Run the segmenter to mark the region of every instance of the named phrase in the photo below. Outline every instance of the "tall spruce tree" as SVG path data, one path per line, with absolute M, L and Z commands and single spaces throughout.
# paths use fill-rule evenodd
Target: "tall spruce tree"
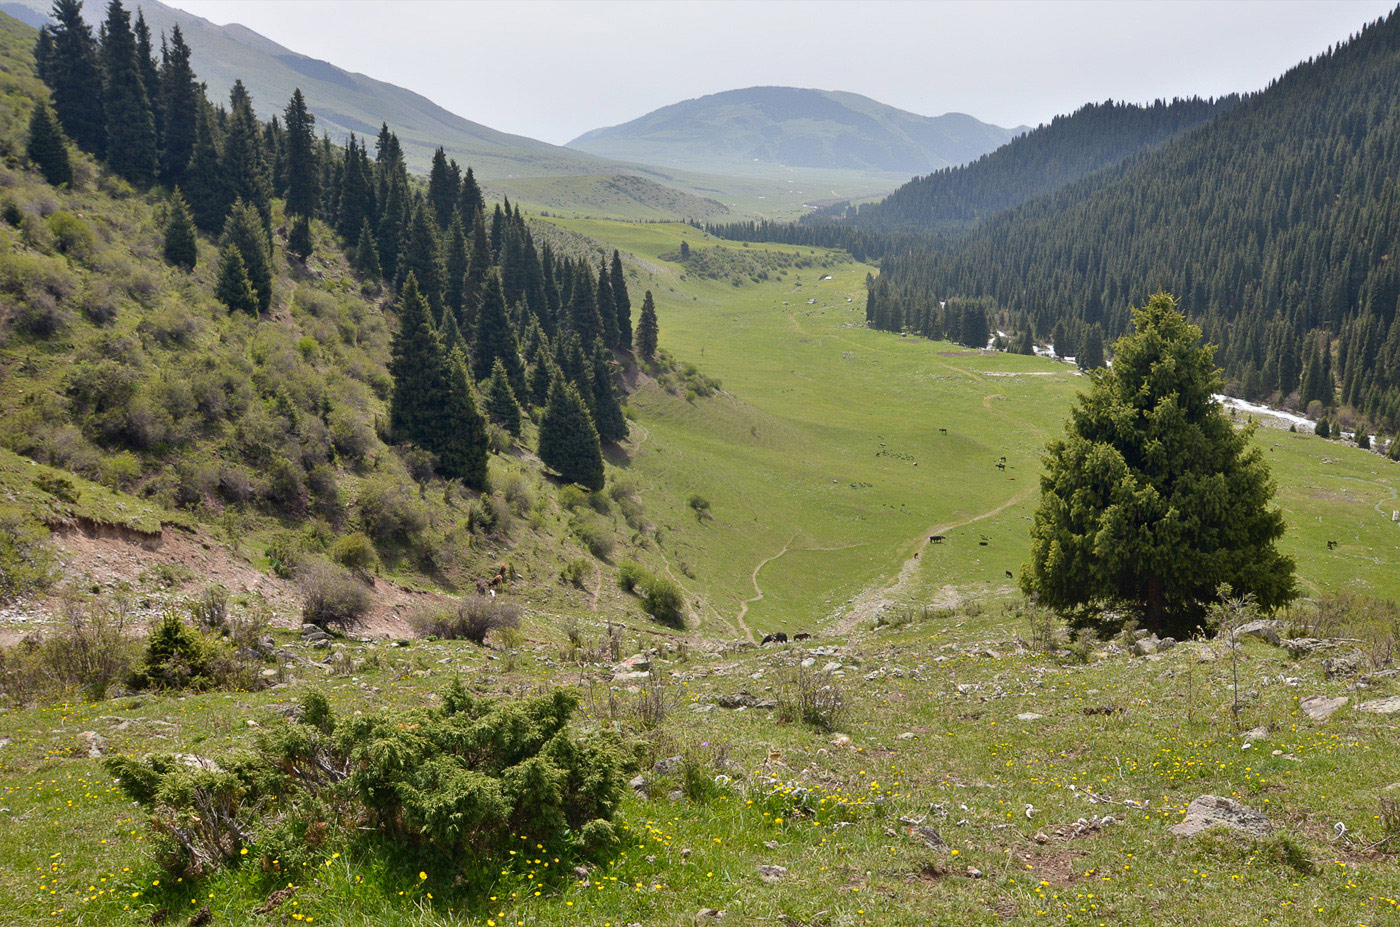
M 101 55 L 105 79 L 104 99 L 107 131 L 106 161 L 116 173 L 136 183 L 146 183 L 154 178 L 157 163 L 158 143 L 152 106 L 143 81 L 129 15 L 119 0 L 110 0 L 104 25 Z
M 595 305 L 601 326 L 601 340 L 609 347 L 618 348 L 623 347 L 619 340 L 620 334 L 617 325 L 617 308 L 612 294 L 611 277 L 607 263 L 600 265 L 595 295 Z
M 92 31 L 82 17 L 82 0 L 55 0 L 50 16 L 56 22 L 43 30 L 40 45 L 44 50 L 40 60 L 43 78 L 51 89 L 54 109 L 65 132 L 81 149 L 100 157 L 105 152 L 107 139 L 102 66 Z
M 448 364 L 432 320 L 427 302 L 418 289 L 416 277 L 409 275 L 398 293 L 398 327 L 392 339 L 389 369 L 393 384 L 389 408 L 390 426 L 396 440 L 409 442 L 431 451 L 440 446 L 448 428 L 445 402 L 452 387 Z
M 198 137 L 198 122 L 203 96 L 190 63 L 191 52 L 178 25 L 172 27 L 170 38 L 162 43 L 162 62 L 159 75 L 159 92 L 163 117 L 159 166 L 160 177 L 166 184 L 177 185 L 184 183 Z
M 1071 412 L 1064 437 L 1048 444 L 1041 499 L 1031 532 L 1031 557 L 1019 578 L 1023 591 L 1062 613 L 1081 617 L 1104 605 L 1126 606 L 1138 612 L 1149 631 L 1181 637 L 1197 629 L 1222 583 L 1236 595 L 1252 595 L 1265 610 L 1284 605 L 1296 595 L 1293 561 L 1276 548 L 1285 528 L 1281 511 L 1273 505 L 1274 483 L 1251 430 L 1237 431 L 1213 397 L 1222 387 L 1210 348 L 1201 345 L 1201 330 L 1184 319 L 1171 296 L 1160 293 L 1134 313 L 1135 332 L 1115 343 L 1114 366 L 1093 371 L 1089 388 Z
M 241 80 L 237 80 L 230 94 L 230 106 L 220 163 L 230 198 L 234 200 L 241 199 L 255 210 L 261 220 L 266 234 L 271 232 L 271 201 L 270 182 L 261 127 L 252 108 L 251 98 Z
M 56 186 L 72 183 L 73 178 L 72 167 L 63 133 L 52 111 L 46 103 L 41 101 L 35 105 L 30 117 L 26 153 L 28 158 L 39 170 L 49 184 Z
M 649 362 L 654 361 L 658 347 L 659 327 L 652 292 L 648 289 L 645 293 L 635 336 L 637 355 Z
M 287 241 L 286 250 L 288 254 L 304 262 L 309 258 L 313 251 L 313 239 L 310 220 L 306 215 L 298 215 L 293 218 Z
M 163 256 L 168 263 L 190 272 L 195 268 L 198 256 L 196 231 L 191 214 L 178 188 L 173 191 L 168 204 L 163 239 Z
M 473 373 L 478 382 L 485 382 L 489 377 L 497 360 L 503 364 L 516 395 L 524 393 L 524 373 L 513 328 L 508 317 L 499 272 L 494 269 L 487 275 L 472 344 Z
M 1077 366 L 1083 370 L 1092 370 L 1105 366 L 1105 361 L 1102 325 L 1096 321 L 1087 328 L 1078 353 L 1076 359 Z
M 380 279 L 382 274 L 381 264 L 378 249 L 368 219 L 364 219 L 354 255 L 353 263 L 357 270 L 374 280 Z
M 574 385 L 557 378 L 552 385 L 540 426 L 539 455 L 542 462 L 568 482 L 575 483 L 593 491 L 602 490 L 604 483 L 604 470 L 599 437 L 586 405 Z
M 631 351 L 634 338 L 630 296 L 627 289 L 624 271 L 619 252 L 615 249 L 612 256 L 610 272 L 610 280 L 613 300 L 616 310 L 616 325 L 618 333 L 617 348 L 626 351 Z
M 132 29 L 135 41 L 137 66 L 151 107 L 154 124 L 157 153 L 157 172 L 159 168 L 160 141 L 164 132 L 164 122 L 163 103 L 159 81 L 159 68 L 154 56 L 154 47 L 150 30 L 144 16 L 144 12 L 138 7 Z
M 266 311 L 270 308 L 273 286 L 273 272 L 267 237 L 257 212 L 251 205 L 238 201 L 230 213 L 221 236 L 221 246 L 232 245 L 238 249 L 249 280 L 257 297 L 257 307 L 259 311 Z
M 244 312 L 255 315 L 259 312 L 258 297 L 249 279 L 239 248 L 231 242 L 227 242 L 221 248 L 214 295 L 232 312 Z
M 438 437 L 435 450 L 438 460 L 438 472 L 445 478 L 459 480 L 472 489 L 483 490 L 487 487 L 489 441 L 483 416 L 478 406 L 467 363 L 459 347 L 452 351 L 448 360 L 448 389 L 444 400 L 443 431 Z
M 284 112 L 285 121 L 284 142 L 285 176 L 285 210 L 289 216 L 313 217 L 320 199 L 319 173 L 316 161 L 315 119 L 308 109 L 300 89 L 296 88 Z
M 444 307 L 443 294 L 443 281 L 444 275 L 437 224 L 432 214 L 430 204 L 420 202 L 414 209 L 396 268 L 399 287 L 410 273 L 417 278 L 420 292 L 427 300 L 436 323 L 441 321 Z
M 483 212 L 478 210 L 473 221 L 469 254 L 466 275 L 461 283 L 462 291 L 462 320 L 468 331 L 474 331 L 487 276 L 494 265 L 494 261 L 487 236 Z
M 486 409 L 490 420 L 504 429 L 512 435 L 518 437 L 522 429 L 522 415 L 520 406 L 503 364 L 498 359 L 492 369 L 491 375 L 483 391 Z
M 602 441 L 619 442 L 627 438 L 628 426 L 612 381 L 611 366 L 608 351 L 602 343 L 597 342 L 592 357 L 592 375 L 594 395 L 592 407 L 595 426 Z
M 475 179 L 473 170 L 469 165 L 463 178 L 459 199 L 459 209 L 464 225 L 473 223 L 478 212 L 484 209 L 484 198 L 479 185 Z
M 469 254 L 466 233 L 460 216 L 454 208 L 450 224 L 447 228 L 443 262 L 444 276 L 444 300 L 446 307 L 460 322 L 464 322 L 463 309 L 463 287 L 469 263 Z
M 230 189 L 222 168 L 222 159 L 215 139 L 212 108 L 202 99 L 196 121 L 196 139 L 191 159 L 186 169 L 184 190 L 197 226 L 208 233 L 217 232 L 224 223 L 232 202 Z
M 427 193 L 427 198 L 431 206 L 436 224 L 441 229 L 448 228 L 454 210 L 458 202 L 460 177 L 455 162 L 449 163 L 443 148 L 439 146 L 434 153 L 431 163 Z

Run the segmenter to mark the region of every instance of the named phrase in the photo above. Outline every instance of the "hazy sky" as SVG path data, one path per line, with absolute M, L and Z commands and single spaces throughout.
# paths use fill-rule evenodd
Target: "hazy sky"
M 1092 100 L 1130 100 L 1258 89 L 1295 63 L 1334 44 L 1392 7 L 1392 0 L 1109 2 L 906 2 L 794 0 L 681 2 L 604 0 L 165 0 L 220 24 L 239 22 L 300 53 L 415 90 L 460 115 L 496 128 L 562 144 L 589 129 L 624 122 L 665 104 L 722 90 L 766 84 L 853 91 L 919 114 L 962 111 L 1000 125 L 1036 124 Z

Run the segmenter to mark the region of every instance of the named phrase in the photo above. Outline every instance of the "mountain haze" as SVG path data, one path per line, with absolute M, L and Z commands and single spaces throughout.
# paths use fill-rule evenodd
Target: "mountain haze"
M 967 162 L 1002 145 L 1026 128 L 1001 128 L 957 112 L 931 118 L 906 112 L 854 93 L 787 87 L 755 87 L 718 93 L 670 105 L 623 124 L 589 132 L 571 141 L 567 147 L 596 155 L 657 165 L 703 167 L 727 164 L 759 162 L 806 168 L 859 170 L 909 174 L 927 172 Z

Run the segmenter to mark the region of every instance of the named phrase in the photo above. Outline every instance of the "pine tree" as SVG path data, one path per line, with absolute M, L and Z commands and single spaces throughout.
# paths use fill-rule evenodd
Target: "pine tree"
M 561 377 L 552 385 L 540 427 L 539 456 L 542 462 L 565 480 L 595 491 L 602 490 L 604 483 L 604 471 L 599 437 L 585 404 L 573 384 L 563 382 Z
M 246 273 L 256 295 L 258 311 L 266 311 L 270 308 L 273 284 L 273 273 L 267 238 L 258 215 L 252 206 L 238 201 L 234 206 L 226 222 L 221 238 L 221 246 L 232 245 L 239 250 Z
M 135 39 L 137 68 L 151 108 L 155 131 L 157 170 L 159 166 L 160 143 L 164 130 L 163 102 L 160 90 L 158 66 L 154 56 L 154 48 L 149 27 L 144 17 L 144 12 L 138 7 L 132 33 Z
M 465 230 L 460 216 L 454 209 L 448 228 L 444 250 L 444 301 L 447 309 L 460 320 L 464 320 L 463 309 L 463 287 L 468 269 L 469 259 L 468 245 Z
M 631 350 L 634 336 L 631 312 L 631 302 L 626 283 L 624 271 L 619 252 L 615 248 L 612 258 L 610 274 L 610 280 L 613 300 L 616 308 L 616 325 L 618 333 L 617 347 L 622 350 Z
M 465 357 L 459 348 L 449 354 L 448 369 L 448 387 L 444 402 L 443 430 L 435 446 L 438 462 L 438 471 L 444 478 L 461 480 L 468 487 L 478 490 L 487 488 L 489 442 L 483 416 L 478 406 Z
M 469 330 L 474 330 L 479 310 L 487 276 L 494 265 L 494 259 L 491 252 L 482 211 L 478 209 L 473 220 L 470 248 L 466 275 L 461 283 L 462 291 L 462 320 Z
M 1113 366 L 1092 372 L 1089 389 L 1072 410 L 1065 437 L 1049 443 L 1041 499 L 1031 532 L 1031 558 L 1020 574 L 1023 592 L 1064 613 L 1080 615 L 1103 604 L 1127 605 L 1140 612 L 1149 631 L 1182 637 L 1196 628 L 1223 583 L 1236 595 L 1252 595 L 1265 610 L 1285 604 L 1296 595 L 1293 561 L 1275 547 L 1284 530 L 1283 514 L 1271 504 L 1275 488 L 1262 454 L 1252 443 L 1252 430 L 1236 431 L 1213 395 L 1222 389 L 1210 347 L 1201 346 L 1201 330 L 1181 317 L 1173 298 L 1161 292 L 1134 313 L 1135 332 L 1116 342 Z
M 173 191 L 168 206 L 163 238 L 163 254 L 166 262 L 190 272 L 196 267 L 198 253 L 196 231 L 191 214 L 178 188 Z M 244 275 L 246 280 L 246 269 Z
M 262 221 L 265 232 L 271 234 L 271 193 L 261 128 L 252 108 L 251 99 L 241 80 L 235 83 L 230 95 L 230 106 L 220 163 L 230 199 L 235 200 L 240 198 L 255 210 Z
M 604 263 L 600 266 L 595 294 L 595 306 L 601 326 L 600 337 L 606 346 L 620 349 L 624 345 L 619 341 L 620 335 L 617 325 L 617 309 L 612 293 L 611 279 L 608 265 Z
M 528 374 L 528 391 L 531 405 L 542 408 L 547 401 L 550 387 L 556 375 L 556 370 L 552 364 L 552 359 L 543 354 L 531 367 Z
M 484 391 L 485 405 L 490 420 L 503 428 L 512 435 L 517 437 L 521 434 L 522 424 L 522 415 L 520 406 L 515 393 L 511 386 L 504 366 L 498 359 L 492 369 L 491 375 Z
M 224 223 L 232 202 L 229 187 L 222 168 L 222 159 L 215 141 L 211 106 L 202 100 L 196 119 L 196 139 L 191 159 L 186 169 L 184 190 L 197 226 L 204 231 L 212 233 L 218 231 Z
M 442 229 L 448 228 L 454 210 L 458 202 L 460 178 L 455 163 L 449 164 L 442 147 L 438 147 L 433 155 L 428 182 L 427 198 L 431 206 L 437 226 Z
M 448 427 L 445 402 L 452 387 L 447 361 L 433 324 L 427 303 L 418 289 L 416 277 L 410 275 L 400 289 L 398 297 L 398 327 L 392 339 L 389 369 L 393 384 L 389 410 L 391 429 L 396 440 L 409 442 L 433 451 L 446 438 Z
M 619 442 L 627 438 L 628 426 L 613 384 L 607 349 L 598 341 L 592 359 L 592 376 L 594 392 L 592 407 L 595 425 L 601 441 Z
M 638 355 L 648 362 L 654 361 L 658 347 L 659 328 L 652 294 L 649 289 L 645 294 L 636 332 L 636 350 Z
M 73 178 L 72 167 L 62 130 L 49 106 L 41 101 L 35 105 L 30 118 L 26 156 L 39 170 L 49 184 L 56 186 L 71 184 Z
M 191 52 L 177 23 L 172 29 L 169 42 L 162 45 L 162 64 L 159 76 L 159 92 L 163 119 L 159 165 L 160 178 L 167 184 L 178 185 L 183 183 L 198 139 L 198 121 L 203 92 L 197 83 L 190 62 Z
M 293 220 L 288 236 L 286 249 L 288 254 L 304 262 L 308 259 L 313 250 L 313 241 L 310 221 L 306 215 L 298 215 Z
M 368 219 L 364 219 L 354 257 L 354 265 L 359 271 L 372 279 L 377 280 L 381 278 L 382 272 L 378 250 L 369 223 Z
M 451 355 L 454 350 L 460 349 L 466 357 L 469 347 L 462 335 L 455 314 L 449 311 L 444 313 L 443 321 L 439 328 L 439 336 L 446 354 Z
M 316 147 L 314 127 L 315 119 L 308 109 L 300 89 L 296 88 L 285 110 L 285 211 L 290 216 L 313 217 L 320 199 L 319 176 L 316 160 Z
M 443 294 L 443 280 L 444 274 L 436 221 L 432 216 L 430 204 L 420 203 L 414 210 L 396 267 L 399 287 L 410 273 L 417 278 L 420 291 L 427 300 L 436 322 L 441 322 L 444 307 Z
M 110 0 L 105 25 L 101 55 L 105 76 L 105 94 L 104 99 L 107 131 L 106 160 L 116 173 L 136 183 L 146 183 L 154 178 L 158 151 L 156 128 L 150 100 L 143 82 L 129 14 L 118 0 Z
M 586 267 L 575 273 L 573 291 L 570 301 L 570 323 L 573 330 L 578 336 L 581 344 L 589 345 L 605 335 L 596 302 L 597 293 L 595 284 Z
M 504 365 L 511 385 L 518 395 L 524 392 L 524 373 L 513 329 L 509 321 L 498 271 L 494 269 L 487 275 L 472 345 L 473 374 L 478 382 L 486 382 L 497 360 Z
M 1092 370 L 1105 366 L 1102 325 L 1096 322 L 1087 329 L 1078 353 L 1076 359 L 1077 366 L 1082 370 Z
M 255 315 L 259 312 L 258 298 L 248 277 L 239 248 L 231 242 L 225 244 L 221 249 L 215 292 L 215 296 L 232 312 L 240 311 Z
M 473 170 L 469 165 L 463 178 L 459 200 L 459 212 L 465 225 L 474 223 L 476 215 L 484 209 L 484 199 L 480 187 L 475 179 Z
M 65 133 L 83 150 L 100 157 L 105 152 L 107 140 L 102 67 L 92 30 L 82 18 L 82 0 L 55 0 L 51 15 L 56 24 L 45 28 L 46 41 L 41 37 L 43 79 L 52 91 L 54 108 Z

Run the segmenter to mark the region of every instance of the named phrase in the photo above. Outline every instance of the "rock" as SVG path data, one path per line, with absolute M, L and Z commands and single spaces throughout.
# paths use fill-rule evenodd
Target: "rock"
M 1161 641 L 1154 636 L 1140 639 L 1135 641 L 1132 646 L 1132 653 L 1137 656 L 1146 656 L 1156 654 L 1159 650 L 1161 646 Z
M 1256 837 L 1266 837 L 1272 834 L 1273 826 L 1262 813 L 1234 800 L 1214 795 L 1202 795 L 1193 800 L 1188 807 L 1185 818 L 1168 830 L 1176 836 L 1192 837 L 1214 827 L 1224 827 Z
M 814 666 L 816 662 L 814 658 L 810 657 L 806 657 L 801 661 L 800 666 L 804 668 L 810 668 Z
M 684 761 L 682 755 L 675 755 L 657 760 L 653 767 L 653 772 L 658 775 L 669 775 L 680 770 Z
M 1247 741 L 1261 740 L 1268 736 L 1268 729 L 1264 727 L 1258 727 L 1242 733 L 1240 737 Z
M 1303 698 L 1299 703 L 1299 707 L 1309 719 L 1316 721 L 1325 721 L 1337 710 L 1348 702 L 1348 697 L 1327 697 L 1314 695 Z
M 710 908 L 703 908 L 698 911 L 696 915 L 696 921 L 699 923 L 710 920 L 718 920 L 723 918 L 727 914 L 725 910 Z
M 946 843 L 936 828 L 925 825 L 917 825 L 907 828 L 910 836 L 920 839 L 931 849 L 940 849 L 946 847 Z
M 1255 620 L 1242 625 L 1233 632 L 1232 639 L 1237 640 L 1247 637 L 1263 641 L 1277 647 L 1281 642 L 1281 637 L 1278 630 L 1278 622 L 1270 620 Z
M 1044 717 L 1042 714 L 1031 712 L 1027 712 L 1016 715 L 1016 719 L 1024 722 L 1028 722 L 1038 720 Z
M 630 684 L 647 681 L 650 677 L 650 673 L 637 671 L 635 672 L 629 672 L 615 673 L 612 678 L 612 682 Z
M 1324 659 L 1322 665 L 1324 674 L 1327 678 L 1350 677 L 1357 675 L 1361 666 L 1361 657 L 1359 653 L 1354 652 L 1350 654 Z
M 1306 638 L 1284 639 L 1281 644 L 1289 654 L 1296 658 L 1301 658 L 1323 649 L 1327 646 L 1327 642 L 1318 639 Z
M 745 690 L 731 695 L 721 695 L 716 698 L 716 702 L 720 707 L 728 709 L 750 708 L 756 705 L 757 699 Z
M 787 877 L 788 871 L 785 867 L 776 865 L 759 865 L 757 868 L 758 873 L 764 882 L 773 883 L 780 881 Z
M 904 732 L 898 735 L 898 739 L 903 740 L 911 740 L 916 739 L 918 735 L 913 732 Z
M 88 758 L 99 758 L 105 755 L 105 740 L 101 735 L 94 731 L 84 731 L 79 736 L 86 747 Z
M 969 866 L 966 871 L 967 877 L 973 879 L 978 879 L 982 878 L 983 874 L 981 870 L 973 866 Z
M 644 799 L 649 798 L 649 792 L 650 780 L 645 776 L 639 774 L 629 781 L 628 786 L 633 792 Z
M 842 665 L 840 662 L 832 661 L 825 664 L 822 668 L 822 672 L 833 672 L 841 669 Z
M 830 741 L 832 745 L 840 747 L 849 746 L 851 743 L 851 739 L 849 735 L 842 733 L 838 733 Z
M 755 702 L 753 707 L 758 710 L 763 710 L 772 711 L 777 709 L 778 705 L 777 701 L 773 699 L 760 699 Z
M 650 658 L 644 654 L 638 653 L 624 660 L 619 664 L 618 671 L 623 671 L 630 672 L 634 671 L 641 672 L 648 672 L 652 667 L 652 663 Z
M 1382 714 L 1394 714 L 1400 711 L 1400 695 L 1386 698 L 1368 701 L 1359 705 L 1357 710 L 1371 713 Z
M 980 684 L 957 684 L 957 691 L 961 694 L 969 694 L 980 689 Z
M 174 754 L 172 757 L 192 769 L 214 772 L 222 771 L 218 763 L 211 758 L 195 754 Z

